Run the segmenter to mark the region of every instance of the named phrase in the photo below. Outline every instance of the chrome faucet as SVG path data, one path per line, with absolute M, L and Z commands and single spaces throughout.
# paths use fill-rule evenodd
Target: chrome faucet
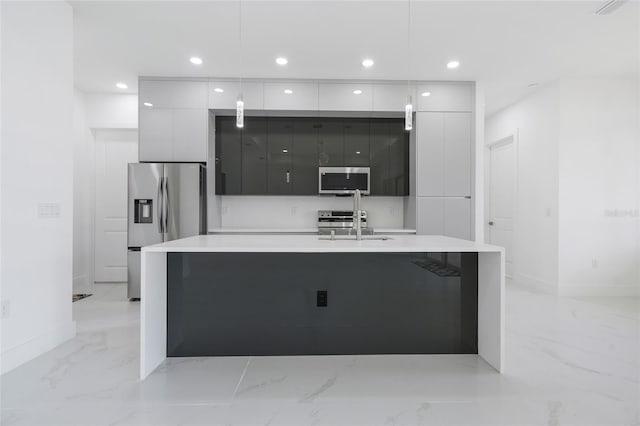
M 361 217 L 361 191 L 358 189 L 356 189 L 353 194 L 354 198 L 353 226 L 353 228 L 356 232 L 356 240 L 362 240 Z

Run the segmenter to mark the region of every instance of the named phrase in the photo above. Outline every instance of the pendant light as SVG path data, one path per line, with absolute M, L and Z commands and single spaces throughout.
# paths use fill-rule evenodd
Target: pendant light
M 239 3 L 239 41 L 240 47 L 239 51 L 240 59 L 240 89 L 236 103 L 236 128 L 244 128 L 244 104 L 242 90 L 242 71 L 243 59 L 242 52 L 243 54 L 242 31 L 242 1 L 240 0 Z
M 407 44 L 408 48 L 407 53 L 407 103 L 405 106 L 405 131 L 411 131 L 413 127 L 413 109 L 411 92 L 410 87 L 410 81 L 409 79 L 410 75 L 411 41 L 411 0 L 408 0 L 407 7 Z

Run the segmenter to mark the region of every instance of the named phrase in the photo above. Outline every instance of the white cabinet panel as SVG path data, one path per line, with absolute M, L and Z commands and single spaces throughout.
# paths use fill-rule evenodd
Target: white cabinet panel
M 245 109 L 255 109 L 259 110 L 264 109 L 263 90 L 263 82 L 244 81 L 241 86 L 239 82 L 227 81 L 211 81 L 209 84 L 209 108 L 214 109 L 236 109 L 236 102 L 242 89 L 242 95 L 245 105 Z
M 372 85 L 368 84 L 348 83 L 341 83 L 337 84 L 331 83 L 319 83 L 319 109 L 323 111 L 372 111 L 373 107 L 373 102 Z M 361 91 L 361 93 L 355 95 L 354 91 Z
M 463 198 L 431 197 L 418 197 L 416 203 L 416 216 L 417 234 L 422 235 L 442 235 L 456 238 L 471 239 L 471 200 Z
M 154 108 L 207 108 L 208 96 L 208 83 L 204 81 L 177 81 L 155 80 L 139 80 L 139 101 L 141 105 L 145 102 L 151 102 Z
M 443 113 L 430 113 L 418 112 L 416 115 L 416 153 L 417 157 L 416 172 L 416 193 L 418 197 L 425 196 L 442 196 L 444 187 L 444 118 Z
M 173 110 L 154 108 L 141 108 L 139 116 L 139 161 L 173 161 Z
M 444 113 L 444 184 L 443 195 L 448 196 L 467 196 L 471 194 L 471 134 L 472 130 L 471 121 L 471 113 Z
M 462 198 L 448 198 L 444 200 L 444 235 L 457 238 L 466 239 L 471 239 L 471 200 Z
M 415 91 L 413 87 L 407 88 L 407 84 L 375 84 L 373 87 L 373 111 L 391 111 L 404 112 L 405 105 L 408 103 L 409 94 L 413 97 L 413 102 L 415 105 Z
M 418 111 L 465 111 L 469 112 L 473 110 L 473 95 L 474 87 L 472 83 L 427 83 L 418 85 L 416 94 Z M 421 96 L 427 92 L 431 94 L 428 96 Z
M 207 159 L 207 150 L 208 110 L 204 109 L 177 109 L 173 111 L 173 161 L 192 161 L 205 162 Z
M 417 147 L 416 180 L 416 192 L 418 196 L 471 196 L 471 155 L 472 133 L 471 113 L 447 112 L 417 112 L 416 117 Z
M 418 197 L 416 203 L 416 208 L 417 212 L 416 217 L 416 230 L 418 235 L 444 235 L 444 199 L 440 198 L 432 198 Z
M 318 110 L 318 84 L 314 83 L 264 83 L 264 109 L 269 110 Z

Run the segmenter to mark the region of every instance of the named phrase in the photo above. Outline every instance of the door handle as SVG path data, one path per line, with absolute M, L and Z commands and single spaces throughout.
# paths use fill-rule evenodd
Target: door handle
M 286 173 L 286 183 L 290 183 L 290 173 L 288 170 Z
M 169 232 L 169 221 L 170 203 L 168 179 L 167 177 L 164 178 L 165 208 L 165 213 L 164 220 L 165 218 L 164 232 L 167 233 Z
M 489 226 L 493 226 L 494 224 L 494 222 L 492 221 L 490 221 L 488 222 Z
M 163 178 L 160 178 L 158 185 L 157 201 L 156 205 L 157 210 L 158 232 L 162 234 L 164 233 L 163 226 L 163 206 L 164 202 L 163 191 L 162 184 L 163 186 Z

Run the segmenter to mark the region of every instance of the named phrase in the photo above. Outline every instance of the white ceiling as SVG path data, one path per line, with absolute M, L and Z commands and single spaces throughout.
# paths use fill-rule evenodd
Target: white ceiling
M 614 76 L 637 76 L 639 70 L 640 36 L 640 3 L 631 0 L 611 15 L 598 16 L 591 13 L 602 1 L 411 1 L 411 51 L 407 43 L 407 1 L 246 1 L 242 1 L 242 64 L 240 56 L 239 23 L 239 1 L 195 1 L 70 1 L 74 9 L 76 86 L 84 91 L 116 92 L 115 83 L 121 80 L 129 85 L 128 91 L 135 93 L 137 76 L 253 77 L 258 78 L 365 79 L 478 80 L 485 86 L 487 112 L 491 113 L 518 99 L 531 90 L 530 83 L 543 83 L 565 77 Z M 365 69 L 359 64 L 364 56 L 375 59 L 374 68 Z M 448 70 L 445 63 L 454 58 L 461 61 L 458 70 Z M 285 68 L 274 64 L 278 55 L 286 56 L 290 62 Z M 188 62 L 190 56 L 203 57 L 204 64 L 197 67 Z

